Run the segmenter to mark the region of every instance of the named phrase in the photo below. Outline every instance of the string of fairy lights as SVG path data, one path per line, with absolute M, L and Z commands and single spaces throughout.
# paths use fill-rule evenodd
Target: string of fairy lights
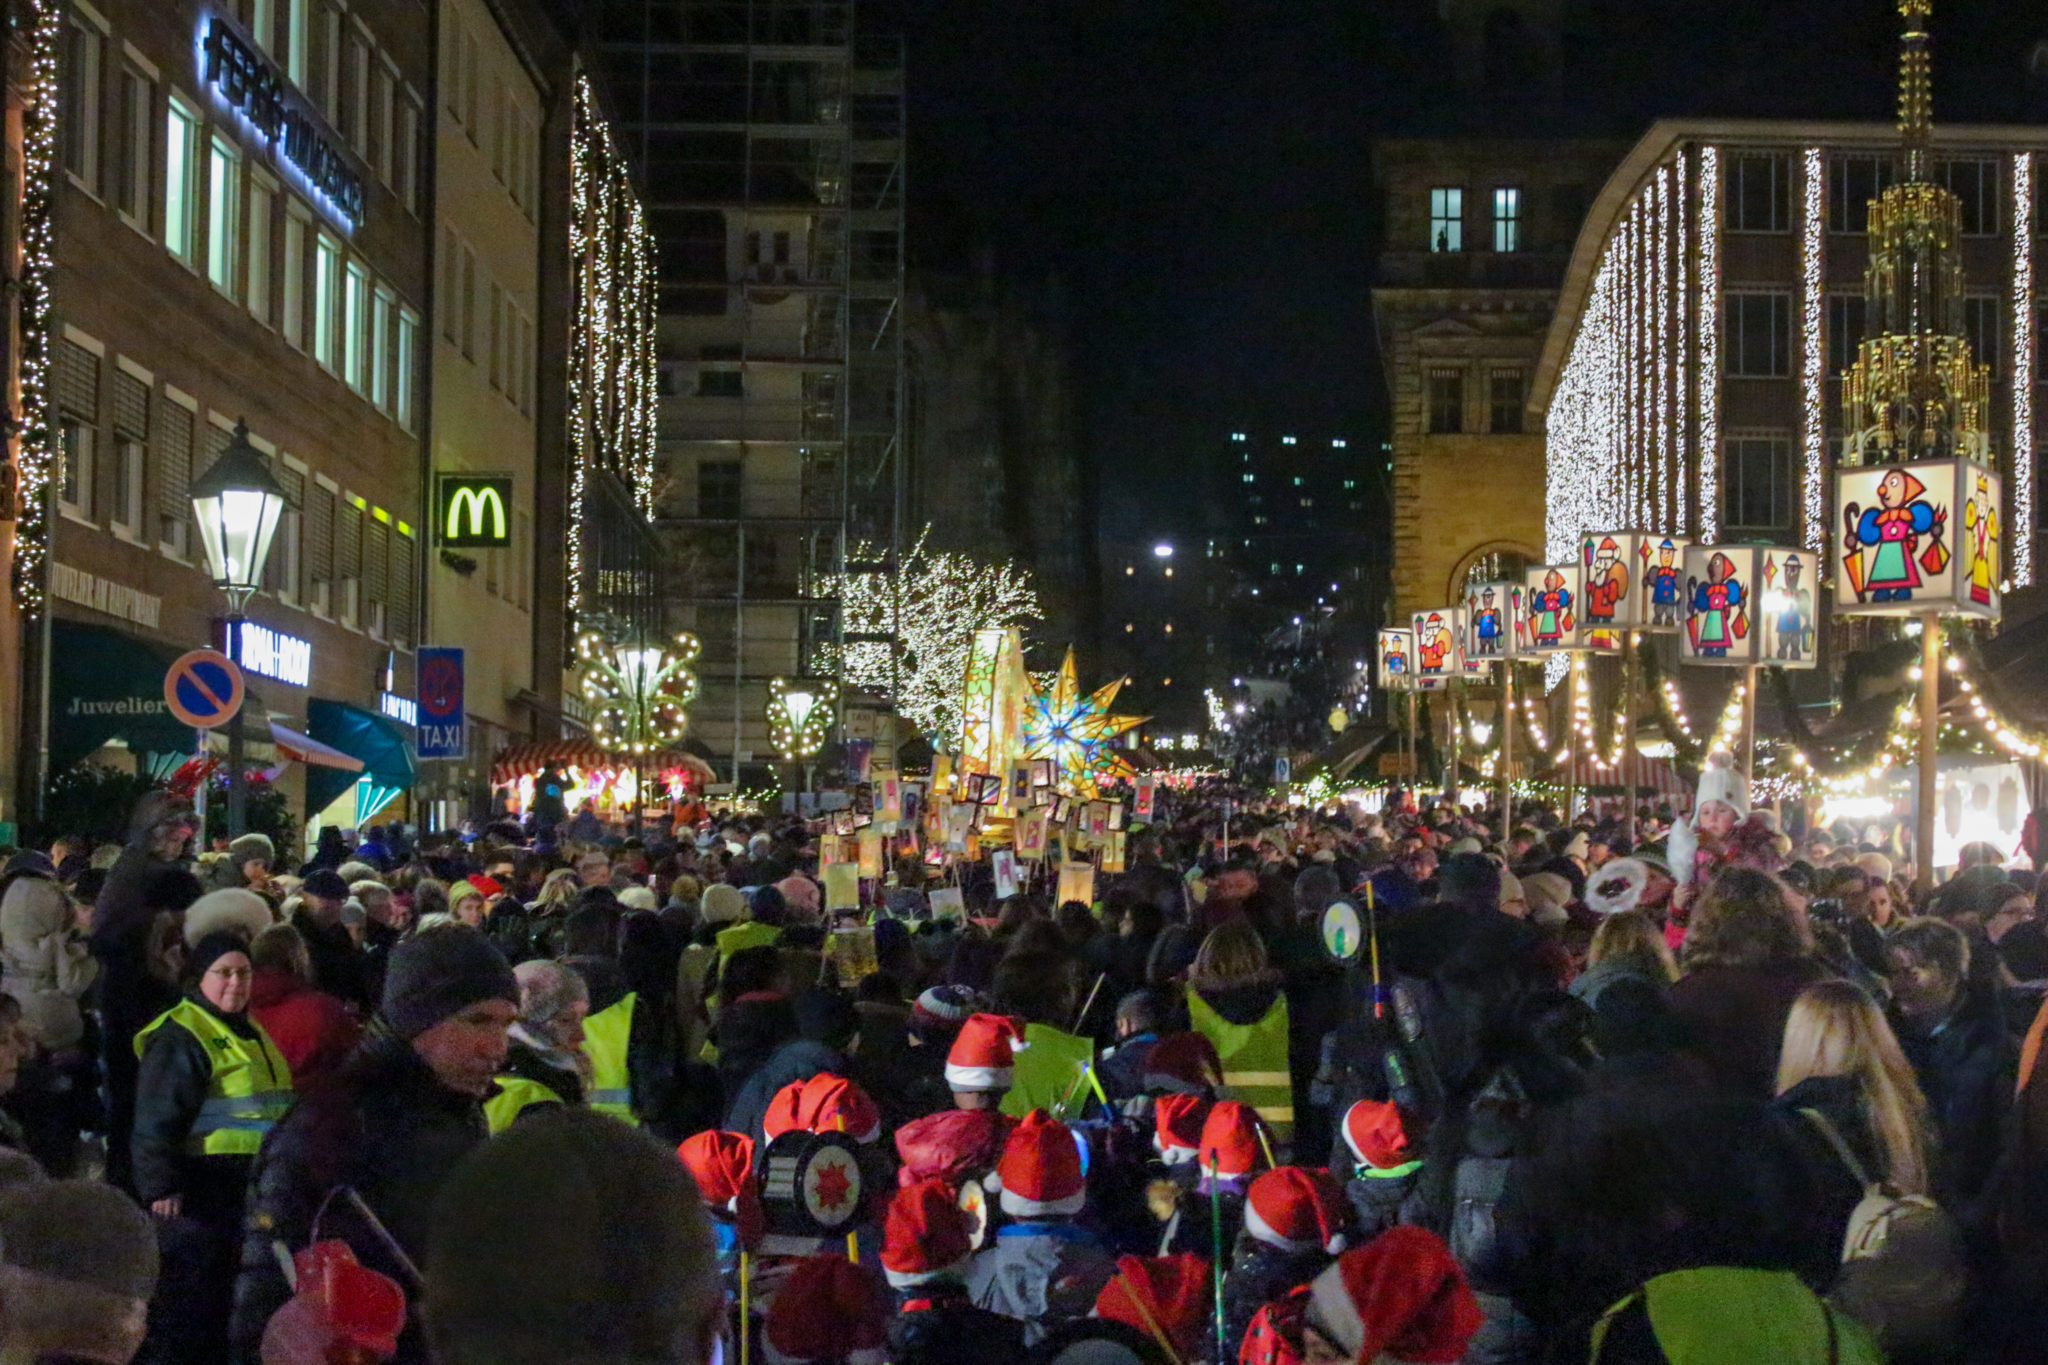
M 2022 229 L 2013 232 L 2012 289 L 2012 474 L 2008 483 L 2013 495 L 2013 524 L 2020 528 L 2033 528 L 2035 466 L 2033 401 L 2036 363 L 2036 316 L 2032 233 Z M 2029 149 L 2013 154 L 2013 224 L 2035 223 L 2035 153 Z M 2019 585 L 2030 585 L 2033 577 L 2033 536 L 2023 533 L 2010 538 L 2013 581 Z
M 59 44 L 64 18 L 59 0 L 30 0 L 29 92 L 24 111 L 23 276 L 21 285 L 20 398 L 23 424 L 15 456 L 18 467 L 17 520 L 12 579 L 15 604 L 29 616 L 39 616 L 45 606 L 44 581 L 49 552 L 48 493 L 57 453 L 50 407 L 50 384 L 57 120 L 59 103 Z
M 1826 431 L 1825 401 L 1826 345 L 1823 334 L 1825 245 L 1825 168 L 1822 148 L 1815 146 L 1804 150 L 1800 258 L 1801 282 L 1801 328 L 1800 355 L 1802 471 L 1802 544 L 1818 552 L 1826 540 L 1826 487 L 1828 471 L 1824 446 Z

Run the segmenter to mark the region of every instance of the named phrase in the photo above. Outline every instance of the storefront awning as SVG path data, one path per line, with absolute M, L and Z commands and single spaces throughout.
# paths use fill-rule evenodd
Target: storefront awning
M 108 628 L 60 619 L 51 622 L 50 693 L 50 763 L 53 773 L 85 759 L 111 741 L 122 740 L 137 754 L 194 752 L 195 731 L 173 718 L 163 699 L 163 679 L 178 651 Z
M 384 788 L 411 789 L 418 773 L 413 757 L 411 737 L 400 723 L 348 703 L 316 698 L 307 702 L 308 737 L 360 762 L 357 770 L 343 771 L 330 767 L 309 767 L 307 774 L 307 811 L 320 812 L 359 780 L 367 779 Z
M 326 767 L 349 773 L 361 773 L 366 765 L 361 760 L 272 721 L 270 725 L 272 737 L 281 755 L 308 766 Z
M 665 749 L 637 755 L 609 753 L 587 739 L 563 739 L 507 747 L 494 758 L 491 779 L 494 785 L 509 783 L 548 767 L 588 769 L 639 767 L 651 773 L 682 769 L 700 784 L 714 779 L 713 769 L 702 759 L 685 751 Z

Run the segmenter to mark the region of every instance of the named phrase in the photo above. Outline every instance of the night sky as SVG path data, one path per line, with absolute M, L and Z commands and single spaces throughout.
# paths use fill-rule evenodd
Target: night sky
M 1378 133 L 1453 128 L 1460 120 L 1436 0 L 1015 0 L 870 0 L 863 26 L 904 32 L 909 51 L 912 264 L 954 269 L 991 248 L 1004 275 L 1061 282 L 1081 396 L 1083 453 L 1101 473 L 1106 515 L 1156 528 L 1193 496 L 1185 468 L 1232 425 L 1356 435 L 1372 431 L 1384 406 L 1366 298 L 1376 229 L 1367 142 Z M 1570 130 L 1637 136 L 1656 115 L 1891 117 L 1896 10 L 1887 0 L 1582 0 L 1565 5 Z M 2018 121 L 2028 116 L 2027 56 L 2048 33 L 2048 18 L 2012 0 L 1938 0 L 1935 21 L 1938 118 Z

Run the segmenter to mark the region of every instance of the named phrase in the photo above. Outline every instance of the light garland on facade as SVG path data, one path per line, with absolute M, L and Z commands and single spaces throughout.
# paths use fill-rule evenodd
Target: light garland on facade
M 2035 461 L 2033 396 L 2036 364 L 2036 306 L 2033 259 L 2036 183 L 2033 151 L 2023 150 L 2013 156 L 2013 333 L 2012 398 L 2013 450 L 2012 465 L 2013 529 L 2006 539 L 2011 547 L 2012 582 L 2016 587 L 2032 584 Z
M 568 380 L 570 453 L 566 591 L 569 625 L 576 628 L 589 596 L 586 569 L 590 469 L 606 469 L 622 479 L 642 515 L 652 515 L 657 417 L 655 247 L 625 158 L 617 152 L 587 76 L 579 76 L 574 93 L 570 147 L 571 195 L 569 237 L 573 299 Z
M 1682 697 L 1674 680 L 1667 677 L 1661 680 L 1660 686 L 1667 709 L 1680 732 L 1680 737 L 1688 742 L 1694 740 L 1695 736 L 1683 705 Z
M 1675 222 L 1674 269 L 1678 285 L 1670 302 L 1671 355 L 1675 358 L 1686 357 L 1674 365 L 1675 403 L 1673 481 L 1671 496 L 1671 525 L 1689 525 L 1690 512 L 1683 458 L 1691 417 L 1691 395 L 1696 372 L 1684 339 L 1693 284 L 1689 267 L 1691 259 L 1691 206 L 1688 153 L 1683 147 L 1677 152 L 1673 180 L 1673 205 Z
M 1668 358 L 1670 303 L 1673 269 L 1669 215 L 1672 198 L 1672 168 L 1666 167 L 1658 171 L 1655 194 L 1654 239 L 1656 254 L 1656 279 L 1650 323 L 1652 342 L 1649 377 L 1654 390 L 1656 472 L 1650 492 L 1653 505 L 1662 500 L 1657 513 L 1664 526 L 1675 526 L 1678 453 L 1673 443 Z
M 1719 540 L 1720 378 L 1719 362 L 1721 267 L 1720 159 L 1718 146 L 1706 145 L 1700 151 L 1699 212 L 1700 291 L 1696 327 L 1698 353 L 1699 417 L 1698 451 L 1699 539 L 1709 543 Z
M 27 616 L 39 616 L 46 606 L 44 587 L 49 551 L 48 493 L 56 458 L 56 437 L 52 421 L 50 385 L 57 126 L 59 107 L 59 47 L 64 7 L 55 0 L 31 0 L 32 31 L 29 58 L 29 89 L 24 109 L 23 274 L 20 307 L 20 433 L 17 445 L 16 533 L 12 572 L 14 601 Z
M 1804 153 L 1800 262 L 1802 286 L 1801 300 L 1802 508 L 1803 514 L 1801 543 L 1816 552 L 1822 549 L 1826 538 L 1825 380 L 1826 362 L 1823 290 L 1825 251 L 1824 159 L 1821 147 L 1808 147 Z

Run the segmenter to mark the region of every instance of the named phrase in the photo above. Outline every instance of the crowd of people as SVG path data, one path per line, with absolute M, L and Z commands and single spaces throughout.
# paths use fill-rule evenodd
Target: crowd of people
M 1471 1361 L 1473 1365 L 2008 1362 L 2048 1359 L 2048 1084 L 2032 1084 L 2048 1019 L 2048 924 L 2033 876 L 1985 845 L 1939 880 L 1850 830 L 1785 832 L 1725 765 L 1711 765 L 1684 811 L 1489 810 L 1397 791 L 1382 810 L 1306 809 L 1215 787 L 1162 793 L 1092 898 L 1054 903 L 1052 865 L 1013 871 L 988 855 L 937 857 L 900 833 L 858 911 L 825 909 L 829 825 L 792 816 L 707 817 L 660 839 L 505 821 L 469 834 L 326 830 L 305 864 L 255 834 L 196 850 L 190 809 L 167 793 L 144 798 L 125 845 L 15 851 L 0 887 L 0 1363 L 438 1362 L 442 1365 L 1126 1361 L 1157 1365 Z

